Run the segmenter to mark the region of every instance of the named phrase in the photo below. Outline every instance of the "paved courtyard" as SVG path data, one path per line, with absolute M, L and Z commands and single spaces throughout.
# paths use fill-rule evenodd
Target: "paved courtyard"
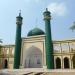
M 60 69 L 55 70 L 57 69 L 51 70 L 39 68 L 31 68 L 29 69 L 8 69 L 0 70 L 0 75 L 75 75 L 75 70 L 73 69 L 62 69 L 64 70 Z

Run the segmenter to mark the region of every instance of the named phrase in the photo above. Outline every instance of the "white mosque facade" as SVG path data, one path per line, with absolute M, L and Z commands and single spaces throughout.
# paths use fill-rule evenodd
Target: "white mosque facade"
M 20 64 L 22 68 L 47 68 L 46 63 L 46 58 L 45 43 L 45 35 L 38 35 L 34 36 L 30 36 L 26 38 L 23 38 L 22 41 L 21 57 L 21 59 Z M 65 68 L 70 69 L 71 69 L 75 68 L 74 64 L 75 62 L 74 57 L 75 59 L 74 54 L 75 50 L 74 45 L 75 47 L 75 41 L 74 43 L 75 40 L 64 40 L 62 41 L 53 41 L 54 51 L 53 50 L 54 62 L 54 68 L 57 69 L 67 69 Z

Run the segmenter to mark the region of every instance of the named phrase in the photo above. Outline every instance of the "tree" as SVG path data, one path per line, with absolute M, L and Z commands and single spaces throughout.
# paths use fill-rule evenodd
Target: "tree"
M 75 30 L 75 22 L 73 22 L 73 24 L 70 28 L 72 31 Z

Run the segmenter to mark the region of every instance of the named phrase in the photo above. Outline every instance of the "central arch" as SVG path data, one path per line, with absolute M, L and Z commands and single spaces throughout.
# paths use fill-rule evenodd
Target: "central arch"
M 25 55 L 25 62 L 24 67 L 27 68 L 42 68 L 42 53 L 40 49 L 36 47 L 33 46 L 31 47 L 30 48 L 26 50 Z

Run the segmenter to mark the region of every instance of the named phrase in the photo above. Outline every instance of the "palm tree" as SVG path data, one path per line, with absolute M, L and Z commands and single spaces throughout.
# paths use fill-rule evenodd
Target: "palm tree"
M 72 31 L 75 30 L 75 22 L 73 22 L 73 24 L 70 28 Z
M 2 39 L 0 39 L 0 43 L 3 43 Z

